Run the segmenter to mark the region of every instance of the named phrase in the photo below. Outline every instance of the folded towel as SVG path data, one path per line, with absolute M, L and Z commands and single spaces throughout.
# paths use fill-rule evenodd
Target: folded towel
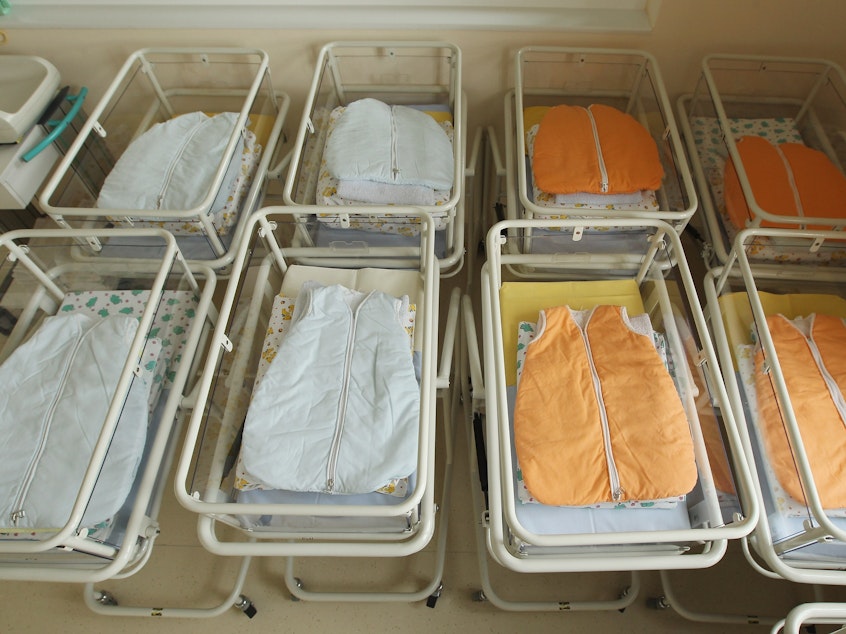
M 436 204 L 436 192 L 431 188 L 422 186 L 382 183 L 374 181 L 356 180 L 338 180 L 337 194 L 347 200 L 354 200 L 367 203 L 375 204 L 422 205 L 431 206 Z

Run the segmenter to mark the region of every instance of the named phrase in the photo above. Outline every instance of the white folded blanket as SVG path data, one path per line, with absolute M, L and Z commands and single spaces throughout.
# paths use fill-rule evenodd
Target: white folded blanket
M 367 98 L 349 104 L 327 140 L 324 156 L 329 172 L 339 180 L 368 181 L 398 185 L 411 185 L 443 190 L 452 188 L 454 173 L 453 148 L 447 136 L 434 119 L 422 111 L 403 106 L 391 106 L 375 99 Z

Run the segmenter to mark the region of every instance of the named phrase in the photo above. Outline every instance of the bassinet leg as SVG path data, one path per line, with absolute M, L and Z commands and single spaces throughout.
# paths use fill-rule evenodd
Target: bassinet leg
M 448 512 L 450 505 L 454 455 L 455 412 L 458 406 L 458 394 L 446 384 L 438 390 L 438 398 L 442 406 L 445 447 L 445 461 L 441 499 L 434 512 L 441 514 L 438 518 L 434 569 L 427 584 L 418 590 L 406 591 L 388 591 L 354 592 L 330 590 L 324 591 L 313 591 L 305 589 L 303 580 L 295 574 L 295 557 L 287 557 L 284 579 L 286 587 L 293 600 L 333 602 L 410 602 L 425 601 L 428 607 L 434 608 L 443 590 L 443 574 L 445 566 L 448 528 Z M 455 299 L 459 295 L 454 293 Z
M 567 611 L 623 611 L 635 602 L 640 590 L 640 574 L 636 571 L 631 571 L 630 585 L 622 590 L 617 599 L 592 601 L 563 601 L 559 600 L 539 601 L 518 601 L 504 598 L 493 587 L 489 571 L 489 560 L 486 548 L 488 525 L 489 521 L 477 459 L 484 448 L 477 445 L 477 437 L 473 429 L 480 429 L 482 413 L 471 411 L 467 416 L 467 441 L 470 454 L 469 459 L 471 467 L 470 481 L 473 508 L 477 519 L 475 523 L 477 558 L 482 588 L 473 595 L 473 601 L 488 601 L 502 610 L 519 612 L 546 611 L 562 612 Z
M 693 612 L 682 605 L 674 591 L 670 581 L 669 572 L 662 570 L 660 576 L 663 592 L 663 596 L 647 599 L 647 606 L 656 609 L 672 609 L 679 615 L 688 620 L 698 622 L 732 624 L 747 624 L 774 625 L 779 619 L 775 617 L 752 615 Z
M 217 605 L 209 607 L 178 607 L 170 608 L 158 607 L 126 606 L 120 605 L 115 597 L 109 592 L 95 589 L 93 583 L 86 584 L 84 588 L 84 599 L 87 606 L 93 611 L 99 614 L 115 616 L 144 616 L 190 618 L 209 618 L 218 616 L 234 607 L 240 610 L 249 618 L 253 618 L 257 611 L 251 600 L 241 593 L 251 561 L 251 557 L 243 557 L 233 588 L 229 595 Z

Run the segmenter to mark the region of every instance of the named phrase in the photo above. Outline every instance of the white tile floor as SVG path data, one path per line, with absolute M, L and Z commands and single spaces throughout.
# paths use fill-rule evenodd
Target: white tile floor
M 83 589 L 79 585 L 28 582 L 1 582 L 0 632 L 249 632 L 366 632 L 400 630 L 419 632 L 540 632 L 565 630 L 599 632 L 765 632 L 769 629 L 758 625 L 701 624 L 685 620 L 673 609 L 657 610 L 647 608 L 647 599 L 662 594 L 658 572 L 643 573 L 641 593 L 625 612 L 587 612 L 517 613 L 501 611 L 490 603 L 472 599 L 480 587 L 474 532 L 474 517 L 468 480 L 468 454 L 462 428 L 457 429 L 456 464 L 449 515 L 450 525 L 443 593 L 433 610 L 422 604 L 293 602 L 283 584 L 284 560 L 254 560 L 244 590 L 259 611 L 252 621 L 234 608 L 210 620 L 115 617 L 93 614 L 82 601 Z M 112 592 L 121 605 L 160 607 L 216 605 L 229 593 L 239 561 L 210 555 L 196 542 L 196 517 L 181 508 L 168 490 L 161 516 L 162 532 L 149 563 L 140 573 L 127 579 L 96 585 Z M 782 616 L 795 603 L 814 599 L 810 588 L 765 579 L 748 567 L 736 545 L 715 569 L 672 574 L 675 588 L 689 610 Z M 362 589 L 377 587 L 380 579 L 392 587 L 420 583 L 434 559 L 433 544 L 420 554 L 403 560 L 309 560 L 297 569 L 309 589 L 336 582 Z M 490 563 L 495 587 L 508 598 L 546 598 L 554 602 L 616 598 L 629 582 L 626 573 L 547 575 L 514 575 Z M 844 593 L 828 589 L 825 598 L 844 600 Z M 444 298 L 454 283 L 444 283 Z

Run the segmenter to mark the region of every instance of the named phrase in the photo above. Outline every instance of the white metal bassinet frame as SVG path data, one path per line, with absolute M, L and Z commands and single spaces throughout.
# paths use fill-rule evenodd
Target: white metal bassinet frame
M 817 542 L 846 544 L 846 531 L 832 521 L 823 508 L 813 477 L 771 335 L 766 327 L 765 311 L 758 294 L 760 284 L 792 285 L 805 291 L 829 287 L 836 295 L 846 281 L 846 272 L 834 267 L 792 267 L 752 264 L 747 254 L 748 247 L 759 236 L 793 239 L 797 245 L 839 240 L 842 233 L 830 231 L 811 231 L 776 229 L 745 229 L 738 234 L 730 259 L 734 265 L 715 268 L 705 276 L 704 287 L 710 314 L 710 324 L 722 364 L 725 384 L 735 416 L 746 424 L 739 426 L 749 465 L 756 465 L 763 459 L 755 457 L 744 398 L 734 370 L 729 338 L 721 317 L 718 299 L 731 280 L 738 281 L 746 291 L 760 342 L 768 359 L 773 385 L 782 409 L 782 416 L 806 500 L 808 516 L 801 530 L 792 537 L 774 542 L 771 524 L 766 513 L 761 513 L 754 532 L 743 540 L 745 554 L 751 565 L 763 575 L 773 578 L 781 578 L 800 583 L 828 585 L 846 585 L 846 559 L 815 559 L 793 555 L 789 559 L 782 556 L 793 551 L 801 554 L 801 547 Z M 760 475 L 753 469 L 754 494 L 763 509 L 766 499 Z
M 504 246 L 506 234 L 525 228 L 564 227 L 571 232 L 583 224 L 581 220 L 497 222 L 488 234 L 487 246 L 489 259 L 482 272 L 483 337 L 485 348 L 484 372 L 476 343 L 475 327 L 469 300 L 465 299 L 463 313 L 466 354 L 463 362 L 471 378 L 469 398 L 476 416 L 484 413 L 487 456 L 488 506 L 486 510 L 479 491 L 474 492 L 480 520 L 477 527 L 483 595 L 505 610 L 572 610 L 621 609 L 633 602 L 639 588 L 638 570 L 696 569 L 711 566 L 724 555 L 727 540 L 740 538 L 752 531 L 759 515 L 756 500 L 746 493 L 751 485 L 751 478 L 742 453 L 731 452 L 744 516 L 735 516 L 733 522 L 724 525 L 720 519 L 706 526 L 681 530 L 586 534 L 529 535 L 514 522 L 510 489 L 511 457 L 508 427 L 501 329 L 499 322 L 499 289 L 505 270 L 512 265 L 557 267 L 563 279 L 600 279 L 617 266 L 631 271 L 634 279 L 643 280 L 651 260 L 662 257 L 654 248 L 633 271 L 627 258 L 575 255 L 538 255 L 513 253 Z M 571 602 L 551 601 L 529 602 L 509 600 L 498 594 L 487 575 L 487 563 L 482 542 L 495 562 L 515 572 L 573 572 L 632 571 L 632 582 L 616 600 Z M 678 235 L 663 221 L 593 220 L 598 226 L 647 224 L 657 230 L 655 241 L 669 243 L 674 254 L 683 254 Z M 707 336 L 701 338 L 700 357 L 710 371 L 709 385 L 716 400 L 725 403 L 728 399 L 719 380 L 715 353 Z M 678 267 L 695 326 L 700 333 L 707 333 L 690 274 L 683 257 L 678 257 Z M 686 552 L 684 548 L 668 552 L 649 552 L 649 544 L 684 544 L 700 544 L 698 552 Z M 732 447 L 741 448 L 740 441 L 729 410 L 725 413 L 724 428 Z M 710 479 L 710 468 L 703 448 L 696 452 L 702 478 Z M 515 552 L 512 543 L 516 539 L 532 546 L 530 550 Z M 580 547 L 593 547 L 581 554 L 575 554 Z M 478 486 L 478 469 L 471 468 Z M 469 430 L 468 442 L 473 443 L 473 431 Z M 705 482 L 705 488 L 713 487 L 713 482 Z M 471 465 L 476 463 L 471 448 Z
M 472 190 L 464 181 L 474 175 L 482 132 L 476 132 L 471 159 L 467 161 L 467 104 L 462 89 L 462 74 L 461 49 L 454 44 L 438 41 L 343 41 L 328 43 L 320 51 L 295 142 L 284 190 L 284 204 L 291 206 L 314 205 L 315 201 L 301 199 L 296 192 L 301 180 L 313 176 L 310 171 L 319 169 L 319 162 L 313 163 L 312 153 L 322 156 L 322 148 L 308 151 L 308 144 L 318 139 L 316 109 L 345 105 L 357 99 L 371 97 L 393 104 L 421 106 L 431 103 L 446 106 L 453 115 L 454 183 L 449 200 L 436 206 L 416 206 L 428 213 L 443 212 L 448 214 L 447 226 L 444 230 L 444 252 L 439 258 L 442 278 L 454 274 L 462 267 L 467 196 Z M 338 215 L 342 227 L 348 227 L 350 218 L 367 222 L 368 216 L 346 213 L 351 208 L 318 204 L 314 213 Z M 297 234 L 301 246 L 315 246 L 314 238 L 305 223 Z M 361 231 L 349 239 L 365 246 L 378 246 L 382 244 L 371 235 L 372 243 Z M 380 69 L 366 67 L 362 70 L 362 63 L 381 64 Z M 374 204 L 370 215 L 377 216 L 378 206 Z M 396 215 L 398 222 L 411 220 Z M 396 240 L 402 245 L 408 241 Z
M 138 217 L 160 220 L 166 230 L 168 223 L 195 223 L 200 227 L 206 255 L 194 254 L 186 256 L 220 270 L 231 264 L 242 236 L 245 223 L 251 212 L 261 206 L 269 174 L 279 172 L 279 166 L 272 165 L 281 146 L 282 128 L 291 102 L 287 94 L 274 90 L 271 82 L 268 53 L 260 49 L 227 47 L 161 47 L 138 50 L 130 55 L 107 88 L 45 186 L 38 198 L 40 208 L 62 228 L 104 226 L 116 219 L 130 228 Z M 67 181 L 74 178 L 77 161 L 84 160 L 87 145 L 111 134 L 117 138 L 126 137 L 126 125 L 137 125 L 130 136 L 119 142 L 127 144 L 164 117 L 170 117 L 195 111 L 211 112 L 231 107 L 237 102 L 238 118 L 209 188 L 195 209 L 105 209 L 75 204 L 64 199 Z M 272 123 L 249 189 L 243 200 L 230 236 L 221 237 L 207 212 L 224 181 L 230 161 L 241 159 L 236 154 L 239 141 L 250 122 L 251 114 L 272 117 Z M 221 76 L 203 76 L 204 83 L 198 84 L 189 67 L 197 66 L 207 73 L 217 64 L 250 68 L 249 82 L 241 86 L 221 86 Z M 143 90 L 143 100 L 132 114 L 115 115 L 123 99 L 133 99 Z M 184 67 L 182 76 L 158 78 L 157 67 L 169 72 L 180 65 Z M 188 246 L 196 237 L 192 234 L 176 238 L 184 249 L 198 249 L 198 245 Z M 142 76 L 146 83 L 139 89 Z
M 696 134 L 691 123 L 696 117 L 709 117 L 718 122 L 723 152 L 734 164 L 743 194 L 753 219 L 746 224 L 750 228 L 758 227 L 765 221 L 797 226 L 791 228 L 804 229 L 806 225 L 815 225 L 838 231 L 846 227 L 846 212 L 839 218 L 788 217 L 771 214 L 756 202 L 731 129 L 731 118 L 792 117 L 806 144 L 825 153 L 842 172 L 846 163 L 846 149 L 844 133 L 846 126 L 846 73 L 835 63 L 822 59 L 753 55 L 735 55 L 716 54 L 703 57 L 701 75 L 694 93 L 683 95 L 677 101 L 678 116 L 700 198 L 708 240 L 706 261 L 714 257 L 717 265 L 727 264 L 733 244 L 724 226 L 727 221 L 723 217 L 712 192 L 711 184 L 700 160 Z M 812 243 L 807 252 L 813 255 L 821 245 Z
M 523 218 L 540 220 L 550 217 L 615 218 L 619 217 L 663 220 L 681 231 L 697 208 L 697 197 L 680 136 L 657 62 L 650 54 L 639 50 L 534 46 L 520 49 L 515 56 L 515 88 L 506 93 L 504 101 L 505 121 L 505 170 L 498 169 L 499 175 L 505 177 L 507 219 Z M 588 209 L 583 207 L 543 207 L 528 197 L 533 183 L 524 157 L 528 156 L 524 128 L 524 108 L 531 106 L 568 104 L 586 106 L 594 103 L 602 103 L 613 106 L 633 116 L 648 130 L 658 146 L 665 169 L 664 185 L 657 193 L 658 209 L 653 211 Z M 503 163 L 491 129 L 493 160 L 498 167 Z
M 235 339 L 232 321 L 242 283 L 239 278 L 250 269 L 250 252 L 258 246 L 243 241 L 221 308 L 221 318 L 197 392 L 199 406 L 191 418 L 176 476 L 176 492 L 179 502 L 190 511 L 198 513 L 198 532 L 203 546 L 216 555 L 245 557 L 289 557 L 284 580 L 294 597 L 323 601 L 415 601 L 428 598 L 432 605 L 439 594 L 446 547 L 446 514 L 441 511 L 434 575 L 421 588 L 411 591 L 362 592 L 340 591 L 315 592 L 307 590 L 293 572 L 295 557 L 406 557 L 423 549 L 434 535 L 438 508 L 447 509 L 452 466 L 452 413 L 458 398 L 449 387 L 458 317 L 458 293 L 454 293 L 448 310 L 440 369 L 436 357 L 438 298 L 438 264 L 432 246 L 433 226 L 425 210 L 380 208 L 378 213 L 412 215 L 419 219 L 423 230 L 417 251 L 419 275 L 424 295 L 419 300 L 425 309 L 417 314 L 415 332 L 422 340 L 421 405 L 417 483 L 410 497 L 394 505 L 279 503 L 244 503 L 218 498 L 218 493 L 193 490 L 191 464 L 200 448 L 204 417 L 222 355 L 233 352 L 235 361 L 251 345 L 245 338 Z M 300 255 L 311 263 L 314 248 L 282 247 L 276 233 L 290 223 L 289 213 L 295 217 L 314 213 L 314 208 L 264 208 L 250 222 L 250 230 L 265 246 L 259 251 L 256 288 L 263 289 L 268 278 L 285 274 Z M 239 529 L 238 515 L 326 518 L 368 518 L 378 523 L 407 516 L 407 529 L 400 531 L 341 527 L 328 532 L 279 527 L 260 530 Z M 439 506 L 435 501 L 435 397 L 443 402 L 446 458 L 443 497 Z M 245 328 L 260 316 L 261 290 L 253 293 Z M 341 268 L 354 267 L 355 258 L 334 252 L 334 262 Z M 318 254 L 324 266 L 333 260 L 332 253 Z M 236 531 L 218 531 L 223 523 L 235 527 Z M 219 467 L 210 467 L 215 475 Z M 371 213 L 358 208 L 357 213 Z M 369 255 L 380 255 L 377 249 Z
M 77 290 L 117 290 L 116 286 L 108 286 L 108 278 L 115 284 L 132 279 L 149 289 L 151 298 L 159 297 L 176 271 L 181 269 L 181 280 L 196 296 L 195 318 L 188 332 L 182 360 L 176 372 L 164 407 L 160 409 L 155 436 L 148 441 L 148 455 L 136 477 L 139 484 L 121 544 L 112 546 L 89 539 L 87 530 L 77 530 L 106 455 L 148 331 L 158 307 L 158 300 L 147 303 L 100 434 L 93 449 L 91 459 L 67 525 L 50 538 L 37 541 L 0 541 L 0 578 L 35 581 L 92 582 L 128 576 L 142 568 L 149 558 L 159 531 L 157 517 L 175 443 L 174 431 L 181 422 L 180 409 L 190 407 L 191 401 L 188 394 L 194 385 L 193 375 L 198 367 L 195 355 L 207 335 L 215 314 L 211 307 L 216 275 L 207 267 L 187 268 L 172 236 L 161 230 L 128 230 L 130 234 L 160 240 L 167 255 L 160 261 L 130 259 L 120 267 L 99 266 L 94 269 L 107 283 L 92 283 L 92 266 L 69 257 L 75 240 L 89 236 L 106 239 L 120 232 L 100 229 L 95 231 L 65 230 L 24 230 L 7 233 L 0 237 L 0 248 L 28 274 L 8 288 L 17 295 L 31 291 L 31 297 L 22 308 L 2 353 L 3 359 L 28 336 L 44 315 L 57 311 L 66 292 Z M 21 285 L 29 283 L 36 285 L 25 290 Z

